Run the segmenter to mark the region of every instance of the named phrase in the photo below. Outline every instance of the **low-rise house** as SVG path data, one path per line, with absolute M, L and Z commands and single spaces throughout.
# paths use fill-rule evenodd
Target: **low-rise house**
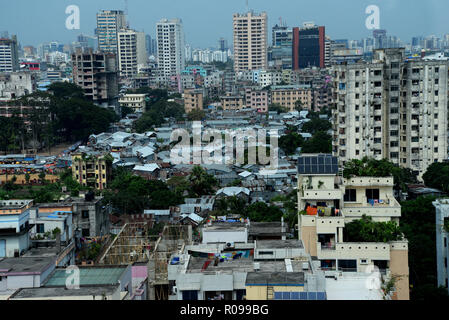
M 30 209 L 33 203 L 33 200 L 5 200 L 0 202 L 0 258 L 9 257 L 18 257 L 26 251 L 30 246 L 30 236 L 29 232 L 33 226 L 29 223 L 30 215 Z
M 142 177 L 148 180 L 156 180 L 159 178 L 160 168 L 158 164 L 154 163 L 146 163 L 148 164 L 141 165 L 137 165 L 133 168 L 133 172 L 137 175 Z
M 37 287 L 28 289 L 20 289 L 11 296 L 9 300 L 19 300 L 23 299 L 28 300 L 38 299 L 55 300 L 130 300 L 133 295 L 132 266 L 117 266 L 109 265 L 107 266 L 94 267 L 80 266 L 76 271 L 68 272 L 64 269 L 60 268 L 53 269 L 51 273 L 44 282 L 41 287 Z M 79 283 L 74 281 L 74 272 L 79 276 Z M 74 286 L 79 284 L 79 289 Z M 72 288 L 66 286 L 73 286 Z

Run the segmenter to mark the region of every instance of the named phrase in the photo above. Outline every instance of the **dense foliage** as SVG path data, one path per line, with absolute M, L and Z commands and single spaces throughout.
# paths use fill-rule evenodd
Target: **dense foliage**
M 444 192 L 449 192 L 449 162 L 445 162 L 441 163 L 437 162 L 438 163 L 432 163 L 427 169 L 423 176 L 424 181 L 426 186 L 438 189 Z
M 406 168 L 402 168 L 394 164 L 387 159 L 377 160 L 371 158 L 365 157 L 361 160 L 353 159 L 347 162 L 346 163 L 343 172 L 343 177 L 348 178 L 355 176 L 387 177 L 392 176 L 394 179 L 395 189 L 407 190 L 406 184 L 411 183 L 416 183 L 417 181 L 416 177 L 410 169 Z
M 147 110 L 134 124 L 134 128 L 138 133 L 142 133 L 146 131 L 150 130 L 166 122 L 164 118 L 174 118 L 177 120 L 183 120 L 184 109 L 182 106 L 174 102 L 169 102 L 165 99 L 161 99 L 154 103 L 147 106 Z
M 436 238 L 435 215 L 435 209 L 432 203 L 435 199 L 434 197 L 420 197 L 414 200 L 401 203 L 402 208 L 400 229 L 409 242 L 408 247 L 411 293 L 411 300 L 434 299 L 449 299 L 447 289 L 441 289 L 437 288 L 436 260 Z
M 355 220 L 345 225 L 344 240 L 346 242 L 386 242 L 402 240 L 403 238 L 402 232 L 396 222 L 392 221 L 384 222 L 377 222 L 372 220 L 372 218 L 365 215 L 363 215 L 361 219 Z
M 133 214 L 142 213 L 144 209 L 167 209 L 171 206 L 181 204 L 183 199 L 177 194 L 169 190 L 168 186 L 163 182 L 159 180 L 147 180 L 139 176 L 134 175 L 126 170 L 119 170 L 116 174 L 108 189 L 104 194 L 106 201 L 112 204 L 117 211 L 124 214 Z
M 319 118 L 313 117 L 310 121 L 306 122 L 302 125 L 301 131 L 304 132 L 310 133 L 313 135 L 321 131 L 323 132 L 327 132 L 328 130 L 332 128 L 331 122 Z
M 82 88 L 70 83 L 56 83 L 50 85 L 47 92 L 36 92 L 11 102 L 8 104 L 15 105 L 31 106 L 31 109 L 24 109 L 22 118 L 18 112 L 10 118 L 0 117 L 0 125 L 2 129 L 0 135 L 0 149 L 6 152 L 18 151 L 30 145 L 37 149 L 43 145 L 49 147 L 57 143 L 74 142 L 87 139 L 90 134 L 97 134 L 108 130 L 111 123 L 119 119 L 114 112 L 96 105 L 85 98 Z

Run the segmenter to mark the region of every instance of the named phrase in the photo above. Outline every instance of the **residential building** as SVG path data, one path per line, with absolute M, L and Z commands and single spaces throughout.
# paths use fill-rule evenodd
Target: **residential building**
M 119 103 L 121 107 L 127 107 L 133 109 L 134 114 L 135 113 L 142 113 L 145 111 L 146 105 L 146 101 L 147 95 L 145 94 L 123 94 L 119 99 Z
M 380 178 L 376 177 L 354 177 L 344 180 L 339 174 L 338 158 L 329 155 L 305 155 L 298 158 L 298 207 L 299 213 L 298 236 L 303 242 L 307 252 L 320 260 L 322 270 L 326 271 L 326 277 L 345 272 L 358 273 L 378 273 L 386 282 L 393 277 L 398 277 L 395 281 L 395 290 L 391 298 L 401 300 L 409 300 L 409 293 L 408 243 L 406 239 L 388 242 L 349 242 L 344 239 L 344 229 L 346 224 L 365 215 L 379 222 L 393 221 L 398 223 L 401 213 L 401 208 L 393 195 L 393 177 Z
M 286 108 L 290 111 L 295 111 L 296 102 L 300 101 L 302 108 L 305 109 L 311 110 L 312 106 L 312 91 L 310 86 L 289 85 L 285 86 L 271 86 L 271 104 L 278 104 Z
M 188 245 L 183 253 L 171 255 L 168 267 L 169 293 L 169 300 L 291 300 L 326 300 L 326 294 L 324 273 L 319 270 L 318 266 L 305 251 L 300 241 L 294 240 L 262 240 L 252 243 L 235 242 L 230 246 L 224 243 Z M 223 222 L 220 228 L 224 230 L 229 223 Z
M 169 81 L 171 77 L 177 76 L 181 74 L 181 71 L 185 69 L 185 42 L 183 26 L 181 19 L 163 19 L 158 22 L 156 26 L 158 69 L 163 77 L 165 78 L 165 81 Z
M 267 56 L 268 40 L 268 17 L 266 13 L 256 14 L 251 11 L 245 14 L 233 14 L 233 21 L 234 47 L 234 70 L 236 74 L 248 70 L 265 70 L 268 66 Z
M 242 96 L 227 94 L 226 96 L 222 96 L 220 99 L 223 110 L 239 110 L 244 108 L 245 98 Z
M 104 300 L 130 300 L 133 295 L 132 274 L 132 266 L 119 266 L 110 265 L 101 267 L 78 266 L 79 276 L 79 288 L 71 290 L 67 288 L 67 283 L 74 285 L 71 278 L 72 274 L 67 272 L 65 268 L 59 268 L 53 269 L 47 278 L 45 279 L 40 287 L 25 287 L 16 291 L 9 299 L 12 300 Z
M 247 88 L 245 92 L 246 107 L 250 108 L 255 109 L 259 112 L 268 112 L 269 100 L 269 91 L 265 90 L 258 90 L 251 88 Z
M 78 182 L 83 186 L 88 186 L 100 190 L 106 189 L 109 182 L 110 182 L 112 171 L 112 161 L 108 159 L 107 155 L 104 154 L 94 153 L 87 154 L 82 152 L 77 152 L 72 154 L 72 171 L 73 179 Z
M 292 69 L 295 70 L 313 67 L 325 68 L 325 54 L 326 50 L 325 45 L 325 26 L 317 26 L 313 23 L 304 23 L 302 28 L 297 27 L 293 28 L 293 60 Z
M 449 238 L 449 199 L 438 199 L 432 203 L 436 210 L 436 234 L 437 276 L 438 286 L 442 286 L 449 290 L 449 284 L 448 286 L 449 278 L 449 269 L 448 265 L 449 253 L 449 248 L 448 244 Z
M 19 70 L 19 54 L 17 38 L 16 36 L 12 36 L 11 39 L 4 38 L 0 38 L 0 72 L 13 72 Z
M 185 112 L 189 113 L 194 110 L 203 110 L 203 91 L 201 90 L 187 89 L 188 90 L 184 90 L 183 96 L 184 100 L 184 104 Z
M 118 63 L 121 77 L 125 77 L 130 78 L 138 74 L 139 67 L 144 67 L 147 63 L 147 54 L 145 46 L 145 34 L 131 29 L 122 29 L 117 32 L 118 46 Z
M 118 50 L 118 32 L 127 26 L 125 13 L 120 10 L 103 10 L 97 14 L 97 25 L 98 49 L 106 53 L 112 53 L 117 54 Z
M 24 253 L 30 246 L 30 238 L 29 231 L 33 226 L 29 224 L 30 213 L 30 209 L 33 203 L 33 200 L 4 200 L 0 202 L 0 258 L 11 257 L 18 257 Z
M 116 55 L 100 52 L 95 52 L 91 49 L 86 50 L 88 51 L 83 52 L 77 49 L 76 53 L 72 54 L 73 74 L 73 82 L 84 90 L 85 96 L 90 99 L 95 103 L 100 105 L 104 104 L 109 105 L 115 104 L 118 96 L 118 81 Z
M 425 60 L 420 58 L 405 60 L 404 49 L 382 49 L 375 51 L 373 62 L 333 66 L 333 76 L 336 107 L 333 111 L 334 123 L 333 154 L 338 157 L 342 164 L 351 159 L 361 159 L 366 156 L 381 160 L 385 158 L 402 167 L 410 168 L 420 179 L 430 164 L 447 160 L 448 141 L 447 137 L 448 127 L 447 113 L 448 97 L 448 75 L 449 61 L 441 59 Z

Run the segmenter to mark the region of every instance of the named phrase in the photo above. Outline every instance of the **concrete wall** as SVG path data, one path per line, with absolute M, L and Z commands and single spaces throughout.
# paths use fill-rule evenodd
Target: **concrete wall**
M 400 278 L 396 281 L 395 288 L 396 286 L 396 291 L 393 299 L 402 300 L 410 300 L 409 287 L 409 278 L 408 255 L 408 246 L 407 242 L 392 242 L 391 245 L 390 271 L 392 276 L 397 276 Z
M 315 226 L 302 226 L 299 234 L 300 240 L 302 240 L 304 247 L 308 253 L 312 256 L 317 256 L 317 246 L 318 238 Z
M 234 231 L 230 230 L 222 231 L 209 231 L 206 229 L 202 229 L 202 234 L 203 238 L 202 243 L 211 243 L 222 242 L 226 243 L 231 242 L 231 243 L 236 242 L 242 242 L 246 243 L 248 237 L 247 230 L 246 227 L 244 231 Z

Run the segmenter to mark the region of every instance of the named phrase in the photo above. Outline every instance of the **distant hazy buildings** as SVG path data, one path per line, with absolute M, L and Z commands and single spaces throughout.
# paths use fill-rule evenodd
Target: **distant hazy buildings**
M 181 19 L 162 19 L 156 24 L 157 45 L 158 69 L 162 77 L 167 81 L 172 77 L 179 75 L 185 67 L 185 44 L 183 27 Z
M 233 14 L 233 21 L 234 47 L 234 70 L 236 74 L 248 70 L 264 70 L 268 68 L 267 53 L 268 32 L 267 29 L 268 18 L 266 13 L 264 12 L 258 15 L 251 11 L 246 14 Z

